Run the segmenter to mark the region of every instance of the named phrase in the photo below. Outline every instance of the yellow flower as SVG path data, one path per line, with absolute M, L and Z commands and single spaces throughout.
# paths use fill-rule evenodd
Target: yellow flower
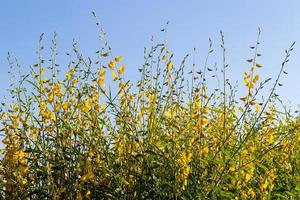
M 21 183 L 23 184 L 21 185 L 26 185 L 27 184 L 27 180 L 26 179 L 22 179 Z
M 6 113 L 1 113 L 0 116 L 0 120 L 1 120 L 6 117 Z
M 83 175 L 81 178 L 81 180 L 83 183 L 87 181 L 87 175 Z
M 171 60 L 167 63 L 167 67 L 170 68 L 174 67 L 173 66 L 173 64 Z
M 250 74 L 248 72 L 244 72 L 245 78 L 249 79 L 250 78 Z
M 66 75 L 66 79 L 68 82 L 71 78 L 71 76 L 68 72 Z
M 47 107 L 45 103 L 43 102 L 41 102 L 39 106 L 41 111 L 42 111 L 46 110 L 46 106 Z
M 253 77 L 253 82 L 255 83 L 260 79 L 259 75 L 255 75 L 254 79 Z
M 50 114 L 50 119 L 55 122 L 56 121 L 56 117 L 54 113 L 52 112 L 48 113 Z
M 19 127 L 19 122 L 17 118 L 13 118 L 12 123 L 13 127 L 16 127 L 14 128 Z
M 100 86 L 104 84 L 105 80 L 105 78 L 104 77 L 99 77 L 101 78 L 98 78 L 97 82 L 99 86 L 100 84 Z
M 121 74 L 123 74 L 125 69 L 125 65 L 123 63 L 119 69 L 118 68 L 118 73 Z
M 90 102 L 88 100 L 84 100 L 82 111 L 83 109 L 83 112 L 88 113 L 90 111 L 91 107 Z
M 248 191 L 248 193 L 253 199 L 255 197 L 255 193 L 251 187 Z
M 249 82 L 248 78 L 245 77 L 244 80 L 243 80 L 245 85 L 247 85 Z
M 210 149 L 206 146 L 204 146 L 202 150 L 204 154 L 208 154 L 209 150 Z
M 106 71 L 104 70 L 100 70 L 99 75 L 100 77 L 104 77 L 106 73 Z
M 69 70 L 71 75 L 73 75 L 75 72 L 75 68 L 72 68 Z
M 43 74 L 45 73 L 45 69 L 43 68 L 40 69 L 40 74 L 44 75 Z
M 251 82 L 247 83 L 246 86 L 250 89 L 254 88 L 254 84 Z
M 74 85 L 79 81 L 77 79 L 73 79 L 72 82 L 73 86 Z
M 114 61 L 112 60 L 111 60 L 108 65 L 110 67 L 108 68 L 114 69 L 116 65 Z
M 247 173 L 245 176 L 245 181 L 247 182 L 251 179 L 251 175 Z
M 117 62 L 121 62 L 123 59 L 123 57 L 121 56 L 119 56 L 115 58 L 116 63 Z
M 59 111 L 60 107 L 59 103 L 58 105 L 57 103 L 54 107 L 55 112 L 56 111 Z
M 97 81 L 98 85 L 103 85 L 105 81 L 105 77 L 106 71 L 105 70 L 101 70 L 99 73 L 99 77 Z
M 59 85 L 56 85 L 52 86 L 52 91 L 54 95 L 60 94 L 59 93 L 62 88 L 63 87 Z
M 256 104 L 255 107 L 256 112 L 259 112 L 261 107 L 260 106 L 259 104 Z
M 31 140 L 35 138 L 38 132 L 35 130 L 36 131 L 32 131 L 29 135 L 29 137 Z
M 49 103 L 51 103 L 55 100 L 54 99 L 53 93 L 49 93 L 48 95 L 48 99 Z
M 91 195 L 91 191 L 88 189 L 86 193 L 86 197 L 87 196 Z
M 171 111 L 167 111 L 166 110 L 165 115 L 167 119 L 171 119 L 173 115 Z
M 261 190 L 266 189 L 268 185 L 268 181 L 266 179 L 265 182 L 260 185 Z
M 183 171 L 183 176 L 186 177 L 189 175 L 190 171 L 190 167 L 188 166 L 184 168 Z
M 271 145 L 274 141 L 274 136 L 272 135 L 270 135 L 268 139 L 268 141 Z
M 67 110 L 69 107 L 69 103 L 67 102 L 63 102 L 62 106 L 64 110 Z
M 196 141 L 197 137 L 193 136 L 190 141 L 190 142 L 192 146 L 195 141 Z
M 112 71 L 112 77 L 114 81 L 118 80 L 118 77 L 114 71 Z
M 205 126 L 209 123 L 208 119 L 204 118 L 201 118 L 200 120 L 200 124 L 203 126 Z

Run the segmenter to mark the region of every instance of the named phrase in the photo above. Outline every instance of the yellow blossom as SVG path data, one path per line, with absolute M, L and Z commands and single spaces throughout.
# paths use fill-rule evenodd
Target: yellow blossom
M 55 85 L 52 87 L 52 91 L 54 95 L 58 95 L 59 93 L 62 88 L 63 87 L 59 85 Z
M 247 182 L 251 179 L 251 175 L 248 173 L 246 173 L 245 178 L 245 182 Z
M 104 77 L 100 77 L 100 79 L 99 77 L 97 81 L 98 85 L 102 86 L 100 85 L 103 85 L 105 82 L 105 78 Z
M 73 79 L 72 82 L 73 86 L 74 85 L 79 81 L 77 79 Z
M 66 110 L 69 108 L 69 103 L 67 102 L 63 102 L 62 105 L 63 109 Z
M 259 75 L 255 75 L 253 79 L 254 84 L 255 83 L 260 79 Z
M 167 67 L 170 68 L 174 67 L 173 66 L 173 64 L 171 60 L 167 63 Z
M 56 104 L 54 107 L 54 109 L 55 111 L 59 111 L 60 107 L 60 104 Z
M 273 134 L 271 134 L 268 139 L 268 141 L 271 145 L 274 141 L 274 137 Z
M 118 73 L 121 74 L 123 74 L 125 69 L 125 65 L 123 63 L 119 69 L 118 68 Z
M 260 106 L 259 104 L 256 104 L 255 107 L 256 112 L 259 112 L 261 107 Z
M 254 88 L 254 84 L 251 82 L 249 82 L 245 85 L 250 89 Z
M 115 58 L 116 63 L 117 62 L 121 62 L 123 59 L 123 57 L 121 56 L 119 56 Z
M 166 110 L 165 115 L 167 119 L 171 119 L 173 116 L 172 112 L 171 111 L 167 111 Z
M 208 154 L 209 150 L 208 146 L 204 146 L 202 149 L 202 151 L 204 154 Z
M 26 185 L 27 184 L 27 180 L 26 179 L 22 179 L 21 183 L 23 184 L 21 185 Z
M 86 193 L 86 196 L 90 196 L 91 195 L 91 191 L 88 189 Z
M 88 113 L 90 111 L 91 107 L 89 100 L 84 100 L 83 105 L 83 109 L 82 107 L 83 112 Z
M 111 60 L 108 65 L 110 67 L 108 68 L 114 69 L 116 65 L 116 63 L 112 60 Z
M 66 75 L 66 79 L 68 82 L 71 78 L 71 76 L 68 72 Z
M 45 69 L 43 68 L 40 69 L 40 74 L 44 75 L 43 74 L 45 73 Z
M 112 71 L 112 77 L 114 81 L 118 80 L 118 77 L 114 71 Z

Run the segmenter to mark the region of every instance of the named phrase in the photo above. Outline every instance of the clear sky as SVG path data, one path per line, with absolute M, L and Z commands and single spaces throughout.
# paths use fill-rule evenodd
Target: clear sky
M 218 51 L 220 39 L 218 31 L 223 30 L 228 54 L 229 72 L 234 80 L 242 82 L 242 72 L 250 68 L 245 61 L 252 56 L 249 46 L 254 44 L 258 27 L 262 28 L 261 49 L 262 56 L 260 61 L 265 67 L 261 69 L 261 76 L 267 78 L 275 75 L 278 71 L 286 48 L 295 40 L 299 42 L 295 49 L 287 69 L 290 74 L 281 81 L 285 85 L 277 92 L 282 95 L 284 100 L 290 101 L 292 105 L 298 105 L 300 101 L 300 68 L 299 63 L 300 59 L 300 0 L 189 0 L 65 0 L 53 0 L 49 1 L 33 0 L 0 0 L 0 98 L 3 98 L 9 82 L 7 74 L 8 67 L 6 59 L 8 50 L 18 58 L 23 70 L 28 70 L 28 66 L 33 64 L 38 60 L 35 52 L 40 34 L 45 32 L 45 39 L 49 42 L 54 31 L 58 32 L 58 43 L 59 53 L 63 57 L 64 53 L 70 51 L 73 38 L 77 40 L 80 50 L 86 55 L 92 55 L 97 49 L 97 31 L 91 11 L 95 10 L 108 35 L 109 40 L 114 49 L 115 54 L 124 55 L 128 77 L 134 81 L 137 77 L 137 68 L 143 63 L 143 48 L 150 45 L 150 39 L 153 34 L 157 40 L 163 39 L 163 34 L 159 31 L 167 21 L 171 21 L 168 28 L 168 41 L 171 49 L 179 61 L 186 53 L 190 53 L 195 46 L 199 50 L 196 58 L 198 63 L 202 63 L 206 54 L 209 36 L 214 42 L 214 46 Z M 221 58 L 221 54 L 216 54 L 216 58 Z

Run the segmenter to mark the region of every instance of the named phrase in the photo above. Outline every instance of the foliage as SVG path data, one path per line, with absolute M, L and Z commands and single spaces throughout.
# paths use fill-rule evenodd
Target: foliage
M 100 37 L 104 44 L 97 53 L 97 60 L 85 59 L 73 43 L 73 54 L 65 76 L 61 78 L 56 60 L 56 38 L 53 39 L 50 63 L 46 62 L 42 55 L 43 49 L 43 41 L 41 36 L 39 51 L 39 62 L 32 67 L 29 75 L 21 75 L 11 89 L 12 102 L 4 105 L 0 114 L 4 148 L 0 168 L 0 196 L 6 199 L 189 199 L 275 199 L 300 198 L 300 136 L 299 119 L 293 116 L 287 111 L 281 112 L 277 105 L 278 97 L 275 92 L 281 75 L 286 73 L 284 69 L 294 45 L 289 48 L 270 93 L 265 101 L 259 99 L 258 94 L 270 80 L 261 81 L 258 72 L 262 66 L 257 62 L 260 30 L 255 46 L 251 47 L 254 53 L 253 58 L 249 60 L 249 71 L 245 73 L 246 96 L 236 99 L 235 87 L 227 80 L 227 67 L 223 34 L 221 33 L 221 47 L 223 54 L 223 67 L 209 68 L 207 62 L 213 52 L 211 40 L 204 67 L 191 66 L 186 76 L 188 54 L 177 68 L 173 62 L 173 56 L 165 43 L 155 45 L 145 51 L 145 62 L 140 70 L 141 78 L 135 85 L 124 77 L 125 66 L 122 61 L 123 56 L 113 56 L 112 48 L 107 43 L 103 29 L 100 27 Z M 207 77 L 211 73 L 222 86 L 212 90 L 208 86 Z M 113 84 L 112 90 L 108 84 Z

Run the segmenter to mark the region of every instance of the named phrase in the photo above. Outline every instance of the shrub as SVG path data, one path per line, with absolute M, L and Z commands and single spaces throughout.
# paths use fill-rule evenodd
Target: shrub
M 54 37 L 50 64 L 42 57 L 43 41 L 41 36 L 39 54 L 39 62 L 32 67 L 29 74 L 19 76 L 19 80 L 11 88 L 12 101 L 4 105 L 0 114 L 4 148 L 1 162 L 0 195 L 6 199 L 203 199 L 252 199 L 299 198 L 300 186 L 299 159 L 300 139 L 299 118 L 291 116 L 289 111 L 281 112 L 276 103 L 278 97 L 275 93 L 281 75 L 285 73 L 284 69 L 294 45 L 289 48 L 270 93 L 264 102 L 258 98 L 258 94 L 271 79 L 261 80 L 258 73 L 262 65 L 258 63 L 259 31 L 257 43 L 253 48 L 254 57 L 249 60 L 249 71 L 244 73 L 245 95 L 240 99 L 236 97 L 235 87 L 227 79 L 227 67 L 223 34 L 221 33 L 221 46 L 223 53 L 223 65 L 219 68 L 208 68 L 207 61 L 213 52 L 211 40 L 204 68 L 200 68 L 195 65 L 187 66 L 188 54 L 177 67 L 173 62 L 173 55 L 165 44 L 158 44 L 145 51 L 145 62 L 140 70 L 142 78 L 135 84 L 124 77 L 125 66 L 122 62 L 122 56 L 115 56 L 105 37 L 101 37 L 104 44 L 97 53 L 97 60 L 82 57 L 74 42 L 73 47 L 74 55 L 64 76 L 60 76 L 59 67 L 56 63 L 56 43 Z M 212 89 L 208 87 L 208 74 L 212 74 L 221 83 L 221 88 Z M 101 36 L 106 36 L 101 28 Z

